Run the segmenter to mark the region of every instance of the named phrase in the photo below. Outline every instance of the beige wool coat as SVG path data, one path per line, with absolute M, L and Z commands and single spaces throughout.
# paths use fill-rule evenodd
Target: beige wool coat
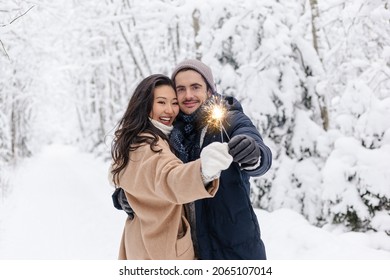
M 119 176 L 119 184 L 125 191 L 126 196 L 135 213 L 134 219 L 127 219 L 125 225 L 120 246 L 119 259 L 128 259 L 183 260 L 194 259 L 195 257 L 189 224 L 184 215 L 184 204 L 199 199 L 213 197 L 218 189 L 219 179 L 214 180 L 208 188 L 204 186 L 200 172 L 201 168 L 200 159 L 186 164 L 182 163 L 171 151 L 168 143 L 161 138 L 156 148 L 163 150 L 159 153 L 153 152 L 148 144 L 143 146 L 132 152 L 129 163 Z

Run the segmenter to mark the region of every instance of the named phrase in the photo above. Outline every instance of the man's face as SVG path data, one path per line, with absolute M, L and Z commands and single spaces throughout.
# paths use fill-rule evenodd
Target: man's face
M 207 89 L 206 83 L 202 76 L 197 72 L 193 70 L 185 70 L 180 72 L 175 76 L 176 91 L 180 109 L 184 114 L 190 114 L 197 110 L 208 98 L 211 94 Z

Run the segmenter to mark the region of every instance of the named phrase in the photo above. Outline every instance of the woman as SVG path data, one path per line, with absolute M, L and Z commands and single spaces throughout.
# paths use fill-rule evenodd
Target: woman
M 134 218 L 127 218 L 120 246 L 119 259 L 195 259 L 189 224 L 185 217 L 183 204 L 199 199 L 213 197 L 218 189 L 220 171 L 228 168 L 232 161 L 227 144 L 213 143 L 204 149 L 200 159 L 184 165 L 172 152 L 168 143 L 168 136 L 172 128 L 172 124 L 179 110 L 176 94 L 171 80 L 163 75 L 151 75 L 143 80 L 137 87 L 129 102 L 127 109 L 116 130 L 112 150 L 113 165 L 112 172 L 114 184 L 124 190 L 128 201 L 135 213 Z

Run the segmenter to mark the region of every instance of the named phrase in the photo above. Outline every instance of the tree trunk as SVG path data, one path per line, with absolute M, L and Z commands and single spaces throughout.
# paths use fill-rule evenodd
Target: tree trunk
M 310 0 L 311 12 L 312 33 L 313 41 L 313 46 L 317 53 L 320 58 L 319 52 L 318 45 L 318 38 L 317 34 L 316 21 L 319 15 L 318 6 L 318 1 L 316 0 Z
M 317 31 L 316 22 L 319 16 L 318 4 L 318 0 L 310 0 L 311 12 L 312 35 L 313 41 L 313 47 L 315 50 L 320 60 L 322 61 L 319 50 L 318 43 L 318 36 Z M 325 100 L 325 96 L 321 96 L 317 93 L 321 115 L 322 123 L 324 130 L 328 130 L 329 126 L 329 118 L 328 111 Z
M 192 14 L 193 23 L 194 33 L 195 50 L 196 56 L 197 59 L 201 60 L 202 56 L 202 55 L 199 49 L 200 49 L 201 44 L 197 39 L 197 38 L 199 34 L 200 26 L 199 22 L 200 12 L 198 9 L 195 9 Z

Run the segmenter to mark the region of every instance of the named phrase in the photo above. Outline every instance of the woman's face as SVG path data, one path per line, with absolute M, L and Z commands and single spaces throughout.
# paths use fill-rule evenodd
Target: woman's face
M 164 124 L 164 125 L 171 126 L 174 120 L 179 112 L 179 107 L 177 97 L 175 91 L 171 86 L 166 85 L 162 85 L 154 88 L 154 96 L 152 110 L 149 115 L 151 118 Z

